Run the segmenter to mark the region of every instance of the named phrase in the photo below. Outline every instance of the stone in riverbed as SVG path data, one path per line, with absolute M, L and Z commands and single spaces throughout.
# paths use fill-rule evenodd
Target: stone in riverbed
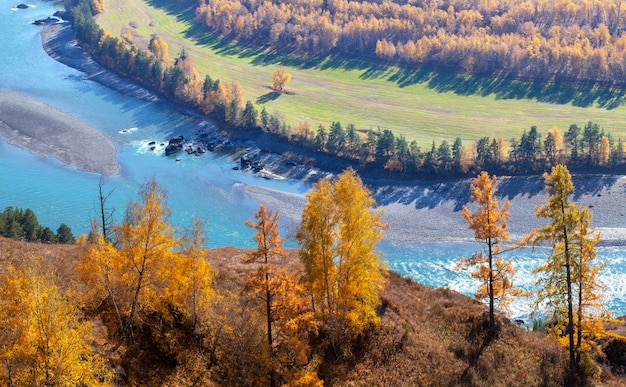
M 49 17 L 45 19 L 40 19 L 33 22 L 33 24 L 38 26 L 50 24 L 55 24 L 60 21 L 58 20 L 60 19 Z
M 17 8 L 20 9 L 26 9 L 30 7 L 27 5 L 22 3 L 22 4 L 17 5 L 16 9 Z
M 168 156 L 179 152 L 183 150 L 183 145 L 184 137 L 181 135 L 171 138 L 168 144 L 165 149 L 165 155 Z

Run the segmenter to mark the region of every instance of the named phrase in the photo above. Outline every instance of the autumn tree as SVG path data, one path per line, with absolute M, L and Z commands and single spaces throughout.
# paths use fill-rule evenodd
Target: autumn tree
M 207 323 L 210 302 L 214 296 L 213 282 L 215 273 L 208 261 L 206 247 L 207 239 L 205 235 L 205 222 L 193 216 L 190 227 L 185 229 L 180 245 L 181 251 L 176 254 L 174 267 L 169 278 L 172 282 L 167 288 L 165 296 L 170 305 L 189 319 L 192 330 L 195 332 Z
M 291 75 L 284 66 L 278 66 L 272 75 L 272 81 L 273 89 L 278 92 L 282 92 L 284 88 L 291 79 Z
M 580 210 L 574 238 L 574 244 L 577 248 L 575 256 L 573 278 L 577 288 L 575 325 L 576 335 L 576 361 L 579 365 L 581 361 L 581 354 L 587 352 L 595 346 L 593 339 L 604 334 L 603 321 L 598 316 L 605 314 L 604 304 L 601 299 L 602 293 L 605 288 L 596 276 L 604 266 L 604 263 L 596 264 L 597 254 L 595 246 L 600 241 L 600 234 L 590 227 L 592 215 L 589 209 L 585 207 Z
M 256 222 L 250 220 L 246 222 L 246 225 L 258 231 L 253 239 L 257 242 L 257 248 L 243 261 L 248 262 L 258 262 L 262 263 L 256 273 L 252 274 L 248 280 L 248 285 L 255 287 L 260 285 L 264 294 L 263 298 L 265 302 L 265 312 L 267 327 L 267 337 L 270 353 L 273 353 L 273 340 L 272 325 L 274 318 L 273 316 L 272 303 L 273 294 L 270 288 L 270 278 L 272 274 L 270 267 L 270 258 L 284 255 L 283 245 L 284 239 L 279 236 L 278 223 L 279 213 L 267 210 L 265 204 L 260 204 L 258 213 L 255 213 Z M 276 386 L 276 377 L 272 369 L 270 372 L 270 385 Z
M 284 238 L 280 237 L 278 227 L 279 213 L 266 209 L 265 204 L 261 204 L 258 211 L 255 215 L 256 221 L 249 220 L 245 224 L 257 231 L 254 237 L 258 247 L 244 259 L 245 263 L 259 263 L 258 269 L 249 273 L 246 285 L 251 295 L 261 298 L 264 302 L 266 323 L 267 341 L 272 362 L 269 377 L 270 385 L 277 385 L 277 367 L 282 379 L 294 379 L 294 369 L 299 369 L 298 365 L 306 364 L 309 350 L 306 336 L 312 326 L 312 314 L 307 311 L 304 289 L 300 283 L 297 273 L 288 271 L 286 267 L 275 267 L 272 261 L 285 255 L 283 248 Z M 273 329 L 276 324 L 279 329 Z
M 155 308 L 161 301 L 159 297 L 162 290 L 167 287 L 169 283 L 168 279 L 175 261 L 174 252 L 179 243 L 169 222 L 170 211 L 166 204 L 166 193 L 158 186 L 157 181 L 153 178 L 146 181 L 142 186 L 140 192 L 142 203 L 132 201 L 128 204 L 124 222 L 116 228 L 119 246 L 118 250 L 124 271 L 121 275 L 127 279 L 130 290 L 128 305 L 128 319 L 131 329 L 135 321 L 138 311 L 142 308 Z
M 512 296 L 522 295 L 523 291 L 513 288 L 513 284 L 510 278 L 515 272 L 512 261 L 497 257 L 504 252 L 503 245 L 509 238 L 508 225 L 507 223 L 510 217 L 508 210 L 510 204 L 507 199 L 501 208 L 495 195 L 497 178 L 483 171 L 472 181 L 470 189 L 471 194 L 470 201 L 477 204 L 478 208 L 473 212 L 464 205 L 462 211 L 464 217 L 468 223 L 470 229 L 474 231 L 476 239 L 486 247 L 487 252 L 476 252 L 469 258 L 461 258 L 458 266 L 466 269 L 477 266 L 479 270 L 471 272 L 472 277 L 477 278 L 481 281 L 478 290 L 475 295 L 478 300 L 489 299 L 489 325 L 492 336 L 496 332 L 495 309 L 496 300 L 501 308 L 506 308 Z
M 47 264 L 42 257 L 28 252 L 18 266 L 10 263 L 0 277 L 0 316 L 3 322 L 0 334 L 0 380 L 8 386 L 29 385 L 52 386 L 86 385 L 93 386 L 112 386 L 112 373 L 103 359 L 91 345 L 95 338 L 92 324 L 82 319 L 71 291 L 63 289 L 58 283 L 58 276 L 52 266 Z
M 99 305 L 105 304 L 111 306 L 117 322 L 120 332 L 124 332 L 124 325 L 123 316 L 120 303 L 125 299 L 125 289 L 127 289 L 120 274 L 124 271 L 123 264 L 117 250 L 111 241 L 104 238 L 103 233 L 98 233 L 83 258 L 76 266 L 76 271 L 85 287 L 81 294 L 82 305 L 88 309 L 95 308 Z
M 591 216 L 587 208 L 582 209 L 568 200 L 574 188 L 568 169 L 562 165 L 554 166 L 550 174 L 544 174 L 546 189 L 550 196 L 547 202 L 536 210 L 536 216 L 549 219 L 550 223 L 536 231 L 535 243 L 546 242 L 552 245 L 552 252 L 543 264 L 534 270 L 542 276 L 537 283 L 537 306 L 544 303 L 553 316 L 555 324 L 549 333 L 557 338 L 564 337 L 569 353 L 569 380 L 573 382 L 581 359 L 579 352 L 584 351 L 583 339 L 585 328 L 591 327 L 589 315 L 585 315 L 585 311 L 601 308 L 598 291 L 602 288 L 595 278 L 600 266 L 591 266 L 596 257 L 595 246 L 599 238 L 589 227 Z M 587 332 L 587 338 L 598 331 L 594 332 Z
M 339 175 L 335 181 L 320 180 L 307 195 L 308 200 L 302 214 L 302 222 L 296 237 L 301 246 L 300 257 L 305 269 L 305 281 L 312 298 L 315 312 L 329 336 L 334 349 L 336 350 L 341 338 L 348 334 L 359 334 L 367 327 L 380 321 L 375 309 L 379 302 L 379 293 L 382 289 L 385 281 L 385 271 L 380 252 L 375 249 L 383 234 L 382 230 L 387 226 L 381 220 L 382 214 L 381 210 L 373 209 L 374 200 L 354 170 L 348 169 Z
M 156 58 L 162 61 L 167 62 L 169 61 L 169 48 L 167 42 L 163 39 L 154 34 L 153 34 L 150 41 L 149 45 L 149 49 Z

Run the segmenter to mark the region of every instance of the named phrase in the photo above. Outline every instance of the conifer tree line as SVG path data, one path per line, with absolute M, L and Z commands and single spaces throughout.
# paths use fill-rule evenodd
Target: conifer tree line
M 542 172 L 559 163 L 567 165 L 574 170 L 585 169 L 613 170 L 624 165 L 624 146 L 621 138 L 615 139 L 597 124 L 590 121 L 582 126 L 572 123 L 566 132 L 554 127 L 542 135 L 535 125 L 523 132 L 520 137 L 511 139 L 483 137 L 471 144 L 464 144 L 459 136 L 452 142 L 444 140 L 424 150 L 414 141 L 408 141 L 403 135 L 397 136 L 390 130 L 381 128 L 365 130 L 358 129 L 352 124 L 343 125 L 339 122 L 332 122 L 329 127 L 322 125 L 315 128 L 305 121 L 293 127 L 283 120 L 278 112 L 270 113 L 263 107 L 260 113 L 251 101 L 246 101 L 244 92 L 238 82 L 221 82 L 208 76 L 201 78 L 191 58 L 183 50 L 175 60 L 169 60 L 167 43 L 156 35 L 152 37 L 147 52 L 132 45 L 128 46 L 124 40 L 110 35 L 96 24 L 92 16 L 95 8 L 86 0 L 81 0 L 75 4 L 67 0 L 67 6 L 72 7 L 76 35 L 96 57 L 100 62 L 148 87 L 158 91 L 175 101 L 209 115 L 233 130 L 260 130 L 273 136 L 276 140 L 298 145 L 307 150 L 344 159 L 356 169 L 403 178 L 422 175 L 452 177 L 472 175 L 484 169 L 493 173 L 520 174 Z
M 31 242 L 71 244 L 76 242 L 70 227 L 63 223 L 58 228 L 56 234 L 48 227 L 40 225 L 35 213 L 30 208 L 22 209 L 18 207 L 7 207 L 4 211 L 0 213 L 0 235 L 11 239 L 20 240 Z

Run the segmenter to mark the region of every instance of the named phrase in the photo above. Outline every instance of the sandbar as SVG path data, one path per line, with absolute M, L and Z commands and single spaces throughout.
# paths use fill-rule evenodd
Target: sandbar
M 28 97 L 14 92 L 0 91 L 0 134 L 8 143 L 25 149 L 32 153 L 58 159 L 68 166 L 73 166 L 81 170 L 106 175 L 115 175 L 119 173 L 119 166 L 116 159 L 116 151 L 114 145 L 107 137 L 91 126 L 62 111 Z

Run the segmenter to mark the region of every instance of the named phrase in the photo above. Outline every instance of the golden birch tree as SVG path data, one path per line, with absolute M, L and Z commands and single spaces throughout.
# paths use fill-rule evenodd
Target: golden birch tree
M 174 250 L 179 246 L 179 242 L 175 235 L 174 230 L 169 223 L 170 210 L 166 205 L 166 193 L 158 186 L 157 181 L 153 178 L 143 184 L 140 191 L 142 203 L 131 201 L 128 205 L 124 222 L 116 230 L 118 237 L 118 250 L 121 272 L 117 274 L 127 284 L 127 315 L 132 334 L 132 327 L 136 320 L 138 311 L 143 308 L 156 309 L 162 302 L 161 294 L 171 284 L 170 277 L 177 258 Z
M 167 42 L 161 38 L 156 35 L 152 35 L 151 39 L 149 43 L 149 49 L 156 58 L 164 62 L 169 63 L 169 48 Z
M 92 324 L 82 319 L 80 312 L 75 305 L 75 298 L 71 291 L 62 289 L 57 283 L 58 279 L 52 267 L 46 264 L 41 256 L 26 254 L 23 263 L 18 267 L 10 265 L 3 274 L 0 283 L 0 311 L 5 327 L 0 332 L 0 362 L 4 365 L 0 370 L 0 378 L 9 386 L 27 385 L 54 386 L 74 386 L 78 385 L 101 386 L 112 385 L 112 373 L 101 356 L 97 354 L 91 343 L 95 340 Z
M 301 247 L 300 256 L 305 268 L 305 280 L 313 298 L 314 310 L 322 322 L 323 328 L 329 332 L 331 343 L 335 349 L 341 338 L 348 334 L 360 334 L 366 327 L 381 322 L 375 310 L 379 302 L 379 294 L 385 283 L 385 266 L 376 247 L 383 235 L 382 230 L 388 226 L 381 221 L 382 211 L 373 208 L 375 201 L 354 170 L 348 169 L 333 182 L 321 179 L 307 195 L 308 200 L 302 215 L 302 223 L 296 235 Z
M 476 271 L 471 272 L 472 277 L 480 279 L 480 284 L 475 296 L 479 300 L 488 299 L 489 305 L 489 325 L 491 334 L 495 334 L 496 330 L 495 311 L 495 305 L 497 301 L 500 307 L 506 309 L 513 296 L 521 295 L 525 292 L 514 288 L 510 277 L 516 273 L 511 260 L 505 260 L 498 257 L 504 250 L 502 245 L 509 239 L 508 222 L 510 215 L 508 209 L 510 204 L 507 199 L 501 207 L 495 195 L 497 178 L 483 171 L 472 182 L 470 188 L 470 201 L 477 204 L 478 208 L 473 212 L 467 207 L 463 206 L 462 213 L 467 222 L 470 229 L 474 231 L 476 240 L 484 244 L 487 252 L 476 252 L 469 258 L 460 258 L 459 267 L 466 269 L 478 266 Z
M 287 84 L 291 79 L 291 75 L 284 66 L 278 66 L 272 75 L 272 81 L 273 89 L 277 92 L 282 92 Z

